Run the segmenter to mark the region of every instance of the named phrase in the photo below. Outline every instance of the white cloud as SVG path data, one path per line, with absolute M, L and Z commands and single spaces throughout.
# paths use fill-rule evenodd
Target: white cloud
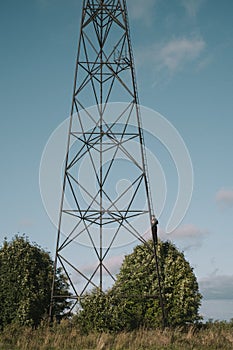
M 224 300 L 229 299 L 233 300 L 233 275 L 219 275 L 213 274 L 209 276 L 204 278 L 202 278 L 199 282 L 200 290 L 203 296 L 206 300 Z
M 228 208 L 233 207 L 233 189 L 220 189 L 216 194 L 215 198 L 218 204 L 219 204 L 224 207 Z
M 180 39 L 176 39 L 169 42 L 160 49 L 159 56 L 159 60 L 162 67 L 165 67 L 171 71 L 177 70 L 187 62 L 192 60 L 198 57 L 205 46 L 203 39 L 189 39 L 184 38 Z
M 129 0 L 128 3 L 128 10 L 130 18 L 132 18 L 132 20 L 137 20 L 142 21 L 147 24 L 149 24 L 153 18 L 153 12 L 156 4 L 156 0 L 148 0 L 144 1 L 140 0 Z
M 160 44 L 156 44 L 146 47 L 142 47 L 136 52 L 136 56 L 138 65 L 148 65 L 146 64 L 155 65 L 156 69 L 161 70 L 165 69 L 172 73 L 183 68 L 186 64 L 198 58 L 204 49 L 206 44 L 202 38 L 193 38 L 189 39 L 184 37 L 170 40 L 166 43 Z

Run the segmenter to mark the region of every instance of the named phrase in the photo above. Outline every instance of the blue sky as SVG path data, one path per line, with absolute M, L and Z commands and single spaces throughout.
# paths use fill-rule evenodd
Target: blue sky
M 229 0 L 166 0 L 128 0 L 129 15 L 140 99 L 141 104 L 154 109 L 167 118 L 181 134 L 190 153 L 194 170 L 194 189 L 191 204 L 181 226 L 177 229 L 172 238 L 180 249 L 183 249 L 197 276 L 204 296 L 202 311 L 206 318 L 227 319 L 233 317 L 233 275 L 232 271 L 233 221 L 233 167 L 232 156 L 233 140 L 232 136 L 233 126 L 233 27 L 232 22 L 233 2 Z M 0 141 L 1 158 L 0 205 L 1 214 L 0 227 L 0 238 L 11 237 L 16 233 L 26 233 L 30 238 L 54 253 L 56 230 L 48 218 L 41 201 L 38 178 L 40 159 L 45 145 L 51 133 L 69 114 L 70 110 L 81 8 L 81 0 L 24 0 L 20 1 L 11 0 L 0 3 L 0 83 L 1 136 Z M 173 187 L 173 178 L 167 167 L 168 189 Z M 166 218 L 166 212 L 161 219 L 161 236 Z M 170 201 L 166 204 L 170 209 Z

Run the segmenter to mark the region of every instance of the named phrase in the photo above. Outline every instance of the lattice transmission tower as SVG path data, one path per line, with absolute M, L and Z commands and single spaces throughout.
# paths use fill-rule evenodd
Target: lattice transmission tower
M 136 82 L 126 5 L 126 0 L 83 0 L 80 32 L 69 130 L 67 151 L 64 167 L 64 178 L 60 210 L 55 261 L 55 272 L 58 266 L 62 266 L 69 281 L 71 294 L 69 298 L 74 301 L 73 307 L 77 304 L 87 291 L 95 287 L 103 292 L 115 279 L 116 247 L 121 247 L 123 255 L 126 244 L 147 243 L 148 229 L 154 242 L 154 250 L 159 286 L 158 294 L 164 316 L 163 302 L 158 267 L 158 261 L 156 253 L 157 233 L 157 221 L 153 222 L 153 212 L 147 170 L 145 150 Z M 60 298 L 67 298 L 67 295 L 57 295 L 53 283 L 50 313 L 51 317 L 54 301 Z

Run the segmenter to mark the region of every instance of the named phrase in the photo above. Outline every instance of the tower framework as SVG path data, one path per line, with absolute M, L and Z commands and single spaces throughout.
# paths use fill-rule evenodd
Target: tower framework
M 66 156 L 64 167 L 64 178 L 59 218 L 55 261 L 54 280 L 57 267 L 62 266 L 69 282 L 71 295 L 56 295 L 53 281 L 50 313 L 51 317 L 54 301 L 59 298 L 69 298 L 73 300 L 73 308 L 87 292 L 94 287 L 102 291 L 113 283 L 115 279 L 116 246 L 125 253 L 123 246 L 139 242 L 147 244 L 148 230 L 154 242 L 154 252 L 159 283 L 158 297 L 163 310 L 163 303 L 156 252 L 157 232 L 157 222 L 153 223 L 153 212 L 147 170 L 145 149 L 141 121 L 129 27 L 125 0 L 84 0 L 83 2 L 76 68 Z

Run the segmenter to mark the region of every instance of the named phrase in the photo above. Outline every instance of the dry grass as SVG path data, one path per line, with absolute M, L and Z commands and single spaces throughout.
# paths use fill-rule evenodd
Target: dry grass
M 82 335 L 76 327 L 66 322 L 55 327 L 51 328 L 42 327 L 36 330 L 25 328 L 21 329 L 14 326 L 9 327 L 0 333 L 0 349 L 9 350 L 178 350 L 182 349 L 187 350 L 233 350 L 233 323 L 229 324 L 220 322 L 197 328 L 193 326 L 189 327 L 186 331 L 179 329 L 172 330 L 168 329 L 164 331 L 158 330 L 140 330 L 128 333 L 110 334 L 103 333 L 103 334 L 94 333 L 87 335 Z

